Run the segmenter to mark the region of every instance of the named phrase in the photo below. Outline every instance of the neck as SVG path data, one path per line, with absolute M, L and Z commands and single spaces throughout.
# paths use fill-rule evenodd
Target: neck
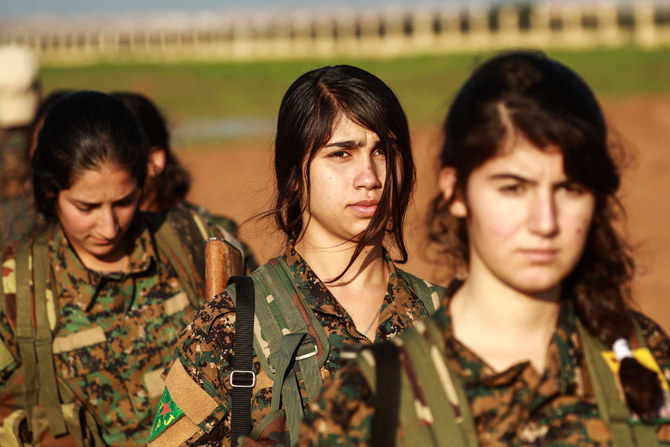
M 540 294 L 536 295 L 522 293 L 505 286 L 497 287 L 489 285 L 484 282 L 468 279 L 454 297 L 451 308 L 462 313 L 465 318 L 478 320 L 486 326 L 500 330 L 520 330 L 551 326 L 552 332 L 559 312 L 559 303 L 558 296 Z
M 127 241 L 122 243 L 114 250 L 108 254 L 101 257 L 93 255 L 85 250 L 71 244 L 71 246 L 85 267 L 91 270 L 99 272 L 122 272 L 128 270 L 128 254 L 131 252 Z
M 356 248 L 356 244 L 352 242 L 326 247 L 316 244 L 306 238 L 302 238 L 295 245 L 296 250 L 310 267 L 328 286 L 345 285 L 353 281 L 365 280 L 371 276 L 377 276 L 380 271 L 386 271 L 386 266 L 383 257 L 382 243 L 366 246 L 340 279 L 331 283 L 331 280 L 341 275 L 347 267 Z
M 469 277 L 455 295 L 450 306 L 455 336 L 476 353 L 495 370 L 501 371 L 519 362 L 530 361 L 537 371 L 541 373 L 545 367 L 547 350 L 554 332 L 560 309 L 559 299 L 560 289 L 537 294 L 526 294 L 512 288 L 494 278 L 488 280 Z
M 340 245 L 326 248 L 317 246 L 301 239 L 294 247 L 318 277 L 322 279 L 334 298 L 348 313 L 358 331 L 374 340 L 380 314 L 379 312 L 386 293 L 390 273 L 383 256 L 383 249 L 381 243 L 365 247 L 346 272 L 344 271 L 350 261 L 355 248 L 355 244 Z M 329 281 L 343 274 L 337 281 Z
M 139 208 L 144 211 L 160 212 L 161 209 L 156 191 L 152 189 L 153 190 L 147 190 L 144 194 L 140 203 Z

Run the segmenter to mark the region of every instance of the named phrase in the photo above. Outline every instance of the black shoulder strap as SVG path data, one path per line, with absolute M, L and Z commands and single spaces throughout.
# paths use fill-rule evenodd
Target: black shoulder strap
M 377 447 L 389 447 L 395 446 L 396 430 L 391 428 L 396 427 L 399 419 L 400 391 L 400 384 L 401 376 L 399 355 L 396 347 L 390 340 L 382 343 L 372 344 L 370 348 L 375 358 L 376 391 L 375 398 L 375 412 L 373 418 L 373 435 L 372 446 Z
M 236 317 L 234 341 L 234 349 L 233 370 L 230 376 L 230 383 L 233 388 L 232 392 L 231 427 L 231 447 L 236 447 L 238 437 L 248 435 L 251 430 L 251 404 L 252 390 L 255 383 L 255 374 L 252 369 L 253 355 L 253 334 L 255 307 L 254 282 L 250 276 L 235 276 L 229 279 L 229 284 L 235 283 L 236 295 Z

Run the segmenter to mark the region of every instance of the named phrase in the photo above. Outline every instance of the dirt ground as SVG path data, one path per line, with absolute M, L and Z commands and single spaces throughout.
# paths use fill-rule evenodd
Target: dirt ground
M 637 269 L 634 285 L 634 297 L 639 308 L 657 321 L 670 333 L 670 230 L 670 204 L 665 195 L 670 189 L 670 95 L 651 98 L 629 98 L 604 102 L 603 107 L 612 127 L 617 131 L 629 155 L 623 174 L 622 201 L 627 211 L 626 231 L 634 247 Z M 266 141 L 228 144 L 224 151 L 213 148 L 191 149 L 179 153 L 179 157 L 193 175 L 193 186 L 189 199 L 205 206 L 213 212 L 229 215 L 241 223 L 257 213 L 269 208 L 273 186 L 272 161 L 272 141 L 269 137 Z M 429 262 L 423 254 L 424 229 L 423 220 L 428 203 L 435 193 L 436 163 L 440 137 L 439 129 L 419 129 L 413 132 L 418 179 L 414 202 L 408 213 L 406 232 L 410 258 L 406 269 L 422 277 L 443 283 L 447 282 L 449 273 L 444 266 Z M 282 238 L 269 221 L 248 221 L 242 225 L 240 236 L 251 246 L 259 261 L 263 262 L 281 251 Z

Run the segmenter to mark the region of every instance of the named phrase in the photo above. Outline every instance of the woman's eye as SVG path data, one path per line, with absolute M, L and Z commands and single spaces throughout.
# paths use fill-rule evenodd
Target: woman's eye
M 379 156 L 384 157 L 386 156 L 386 152 L 385 148 L 381 147 L 377 147 L 373 153 L 374 156 Z
M 578 196 L 583 194 L 586 193 L 586 188 L 583 186 L 579 184 L 575 183 L 569 183 L 562 185 L 560 188 L 571 195 Z
M 117 206 L 124 207 L 126 207 L 135 206 L 136 194 L 134 194 L 122 200 L 117 203 Z
M 520 184 L 510 184 L 508 185 L 504 185 L 499 188 L 500 191 L 505 194 L 512 195 L 523 193 L 525 189 L 524 185 Z
M 349 154 L 345 151 L 336 151 L 329 154 L 328 155 L 329 158 L 344 158 L 348 156 Z

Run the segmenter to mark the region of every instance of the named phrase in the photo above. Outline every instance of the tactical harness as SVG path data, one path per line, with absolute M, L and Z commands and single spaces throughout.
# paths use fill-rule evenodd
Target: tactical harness
M 54 368 L 52 347 L 53 339 L 48 313 L 56 314 L 53 299 L 47 302 L 46 276 L 51 273 L 47 258 L 47 230 L 42 230 L 33 239 L 27 238 L 18 244 L 16 254 L 16 337 L 22 361 L 22 367 L 25 378 L 24 393 L 24 411 L 33 446 L 40 446 L 38 434 L 45 425 L 43 421 L 45 415 L 50 434 L 56 437 L 68 434 L 75 440 L 77 447 L 105 446 L 95 417 L 78 404 L 72 391 L 57 375 Z M 176 207 L 166 214 L 142 213 L 148 227 L 152 229 L 160 262 L 169 264 L 176 273 L 183 289 L 192 305 L 198 309 L 202 304 L 204 295 L 204 252 L 205 240 L 208 236 L 206 226 L 200 216 L 182 207 Z M 229 234 L 223 230 L 223 237 L 230 246 L 241 252 L 238 242 Z M 0 306 L 5 306 L 5 292 L 0 279 Z M 186 247 L 178 234 L 189 241 Z M 13 432 L 18 434 L 18 425 Z
M 436 323 L 428 317 L 403 334 L 402 339 L 386 342 L 387 349 L 372 346 L 371 352 L 364 352 L 359 363 L 366 378 L 376 396 L 372 433 L 374 446 L 394 446 L 396 441 L 396 432 L 387 427 L 396 427 L 400 419 L 407 440 L 414 445 L 429 446 L 477 447 L 478 440 L 473 418 L 462 381 L 448 366 L 444 357 L 445 347 L 443 337 Z M 577 319 L 577 331 L 582 342 L 586 365 L 594 390 L 600 415 L 611 429 L 614 447 L 651 447 L 660 445 L 655 434 L 655 426 L 630 422 L 628 408 L 619 396 L 614 376 L 600 353 L 606 349 L 602 343 L 585 329 Z M 429 424 L 422 423 L 416 406 L 427 407 L 434 420 Z M 641 347 L 647 346 L 635 319 L 636 339 Z M 415 376 L 414 382 L 421 385 L 414 388 L 408 377 L 408 367 Z M 403 352 L 406 357 L 407 364 L 400 368 L 399 351 Z M 414 401 L 414 405 L 400 404 Z M 378 393 L 383 391 L 384 397 Z
M 230 443 L 234 446 L 243 444 L 240 436 L 258 440 L 277 419 L 285 416 L 288 433 L 274 433 L 272 439 L 285 445 L 295 445 L 298 438 L 298 429 L 304 413 L 299 381 L 303 380 L 308 399 L 313 401 L 321 389 L 322 379 L 320 371 L 328 357 L 330 346 L 325 331 L 292 277 L 293 274 L 283 258 L 277 258 L 277 262 L 264 264 L 252 273 L 253 289 L 250 281 L 241 282 L 239 278 L 231 279 L 236 287 L 227 289 L 236 306 L 235 354 L 230 382 L 233 387 L 231 416 L 232 434 Z M 273 381 L 271 411 L 252 430 L 250 413 L 251 393 L 255 380 L 252 364 L 254 351 L 258 357 L 262 368 Z M 410 286 L 431 315 L 437 307 L 444 289 L 429 283 L 399 269 L 401 276 Z M 254 319 L 257 319 L 262 335 L 254 331 Z

